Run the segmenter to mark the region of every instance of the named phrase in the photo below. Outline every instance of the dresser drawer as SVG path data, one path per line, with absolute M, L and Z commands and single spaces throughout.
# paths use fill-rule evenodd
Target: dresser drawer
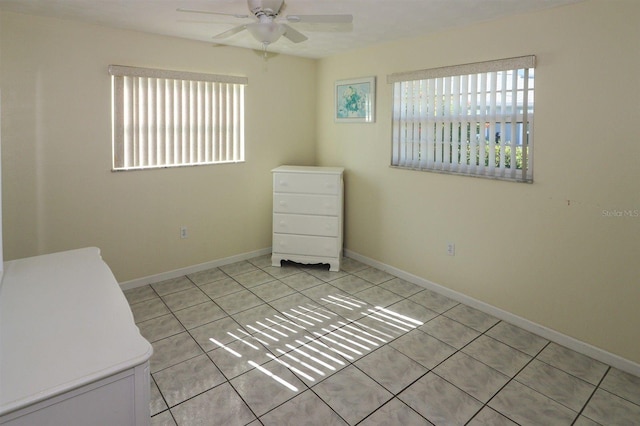
M 297 215 L 287 214 L 273 214 L 273 232 L 279 233 L 322 236 L 338 237 L 338 218 L 334 216 Z
M 339 211 L 339 200 L 334 196 L 312 195 L 297 194 L 275 193 L 273 203 L 274 212 L 279 213 L 292 213 L 337 216 Z
M 333 195 L 337 194 L 341 185 L 341 176 L 333 174 L 315 174 L 293 173 L 274 173 L 274 192 L 316 194 L 329 194 Z
M 273 234 L 273 251 L 279 253 L 328 257 L 334 257 L 338 256 L 339 250 L 337 238 L 315 236 L 306 236 L 287 234 Z

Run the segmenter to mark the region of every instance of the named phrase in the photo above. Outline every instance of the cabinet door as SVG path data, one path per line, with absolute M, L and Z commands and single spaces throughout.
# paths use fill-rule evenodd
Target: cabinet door
M 136 421 L 136 404 L 148 404 L 148 400 L 137 400 L 135 393 L 134 376 L 128 372 L 118 374 L 116 380 L 109 378 L 48 399 L 15 413 L 0 418 L 0 422 L 5 426 L 56 426 L 79 425 L 108 425 L 129 426 L 148 425 L 150 418 L 146 417 L 139 422 Z
M 331 174 L 286 173 L 274 173 L 274 192 L 298 193 L 313 194 L 329 194 L 334 195 L 338 194 L 340 186 L 340 176 Z
M 279 214 L 277 213 L 273 215 L 273 232 L 279 233 L 323 236 L 338 237 L 338 218 L 334 216 L 295 215 L 291 214 Z

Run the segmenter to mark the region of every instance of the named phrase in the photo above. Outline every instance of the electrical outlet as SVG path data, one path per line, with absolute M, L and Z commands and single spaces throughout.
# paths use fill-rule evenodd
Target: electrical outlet
M 447 249 L 446 247 L 447 253 L 448 255 L 453 256 L 455 255 L 455 244 L 451 242 L 447 243 Z
M 187 227 L 185 226 L 181 226 L 180 229 L 180 237 L 181 239 L 185 239 L 188 238 L 188 234 Z

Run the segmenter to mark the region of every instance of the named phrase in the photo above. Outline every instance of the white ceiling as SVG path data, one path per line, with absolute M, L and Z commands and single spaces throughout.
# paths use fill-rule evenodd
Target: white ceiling
M 420 36 L 445 29 L 573 3 L 582 0 L 286 0 L 286 8 L 281 15 L 334 14 L 353 14 L 353 24 L 289 24 L 308 37 L 307 41 L 295 44 L 283 37 L 269 47 L 269 51 L 311 58 L 321 58 L 354 49 L 404 38 Z M 86 21 L 102 25 L 197 40 L 214 43 L 212 36 L 252 20 L 228 16 L 182 13 L 176 12 L 176 8 L 193 9 L 238 14 L 248 13 L 246 0 L 0 0 L 0 10 Z M 261 50 L 261 46 L 246 30 L 225 39 L 214 42 Z

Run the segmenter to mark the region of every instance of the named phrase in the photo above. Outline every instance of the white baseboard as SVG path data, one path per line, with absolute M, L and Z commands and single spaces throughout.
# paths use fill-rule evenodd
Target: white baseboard
M 271 253 L 271 247 L 245 253 L 207 262 L 158 274 L 153 275 L 140 278 L 120 283 L 121 290 L 127 290 L 138 287 L 171 279 L 201 271 L 241 261 L 255 257 Z
M 617 355 L 536 323 L 471 297 L 407 272 L 359 254 L 350 250 L 344 249 L 345 256 L 387 272 L 404 280 L 441 294 L 459 302 L 467 305 L 533 333 L 558 344 L 595 359 L 618 369 L 640 377 L 640 364 L 634 362 Z

